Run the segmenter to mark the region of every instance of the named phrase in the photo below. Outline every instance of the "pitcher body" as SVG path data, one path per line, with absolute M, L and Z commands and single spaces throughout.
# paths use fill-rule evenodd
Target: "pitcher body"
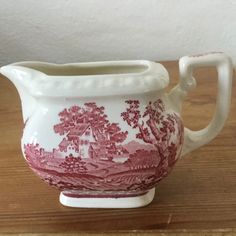
M 188 129 L 184 128 L 180 115 L 182 101 L 190 87 L 194 85 L 192 76 L 187 83 L 181 83 L 174 88 L 169 95 L 165 93 L 165 88 L 168 84 L 168 73 L 162 65 L 147 61 L 122 61 L 116 62 L 84 63 L 61 65 L 33 62 L 16 63 L 1 69 L 2 73 L 11 78 L 18 90 L 22 100 L 23 114 L 25 124 L 21 144 L 23 154 L 31 169 L 44 181 L 57 188 L 61 191 L 60 200 L 63 205 L 77 207 L 137 207 L 146 205 L 152 201 L 157 183 L 169 174 L 177 160 L 181 155 L 202 145 L 201 140 L 193 140 L 199 135 Z M 212 132 L 205 143 L 215 136 Z M 229 66 L 228 59 L 223 58 Z

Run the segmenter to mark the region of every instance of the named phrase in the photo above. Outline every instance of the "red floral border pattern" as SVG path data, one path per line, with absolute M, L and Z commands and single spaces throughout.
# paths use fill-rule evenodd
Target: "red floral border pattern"
M 89 103 L 85 103 L 83 107 L 77 106 L 73 106 L 65 109 L 59 113 L 59 123 L 53 127 L 55 133 L 61 136 L 61 142 L 51 151 L 46 150 L 38 144 L 31 144 L 29 143 L 24 145 L 24 154 L 29 165 L 38 176 L 49 184 L 69 193 L 94 194 L 101 195 L 105 193 L 117 196 L 127 194 L 141 194 L 154 186 L 164 177 L 169 173 L 178 158 L 180 154 L 183 141 L 183 126 L 179 117 L 175 114 L 169 114 L 165 113 L 165 108 L 161 99 L 151 102 L 145 107 L 145 111 L 141 115 L 139 100 L 130 100 L 126 101 L 126 110 L 120 114 L 122 118 L 132 129 L 136 131 L 136 139 L 127 143 L 128 131 L 122 131 L 118 123 L 111 123 L 105 113 L 105 108 L 93 102 Z

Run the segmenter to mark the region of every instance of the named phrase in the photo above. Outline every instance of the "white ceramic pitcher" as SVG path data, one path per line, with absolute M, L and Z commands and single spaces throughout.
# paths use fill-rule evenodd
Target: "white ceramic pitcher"
M 39 62 L 23 62 L 11 64 L 1 68 L 0 72 L 11 80 L 18 90 L 22 103 L 23 117 L 25 126 L 21 142 L 24 156 L 30 167 L 40 178 L 61 191 L 60 202 L 66 206 L 79 207 L 138 207 L 146 205 L 152 201 L 157 183 L 169 173 L 179 157 L 209 142 L 220 132 L 228 115 L 231 93 L 232 62 L 224 53 L 212 53 L 196 56 L 187 56 L 180 59 L 180 82 L 168 95 L 164 92 L 169 82 L 168 71 L 160 64 L 144 60 L 134 61 L 118 61 L 87 63 L 80 63 L 59 65 Z M 181 118 L 181 105 L 188 92 L 195 87 L 196 83 L 192 75 L 194 67 L 215 66 L 218 72 L 218 93 L 214 117 L 207 127 L 198 131 L 192 131 L 184 127 Z

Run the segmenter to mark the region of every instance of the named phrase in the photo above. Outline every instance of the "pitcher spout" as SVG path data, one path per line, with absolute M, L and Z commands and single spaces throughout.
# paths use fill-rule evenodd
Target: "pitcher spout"
M 28 85 L 32 82 L 32 79 L 36 76 L 37 72 L 37 71 L 31 69 L 26 67 L 20 66 L 15 65 L 17 64 L 13 64 L 5 66 L 4 66 L 0 68 L 0 73 L 10 80 L 15 86 L 17 90 L 21 100 L 22 108 L 23 120 L 25 123 L 27 119 L 31 116 L 34 111 L 36 107 L 36 100 L 32 94 L 30 93 L 30 89 Z

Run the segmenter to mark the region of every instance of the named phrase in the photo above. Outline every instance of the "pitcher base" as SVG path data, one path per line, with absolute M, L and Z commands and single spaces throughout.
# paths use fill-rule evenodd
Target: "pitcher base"
M 155 193 L 155 188 L 153 188 L 146 193 L 142 195 L 129 197 L 121 197 L 101 196 L 93 197 L 79 196 L 71 196 L 68 194 L 63 194 L 61 191 L 60 198 L 60 203 L 65 206 L 71 207 L 90 208 L 134 208 L 141 207 L 147 205 L 153 200 Z

